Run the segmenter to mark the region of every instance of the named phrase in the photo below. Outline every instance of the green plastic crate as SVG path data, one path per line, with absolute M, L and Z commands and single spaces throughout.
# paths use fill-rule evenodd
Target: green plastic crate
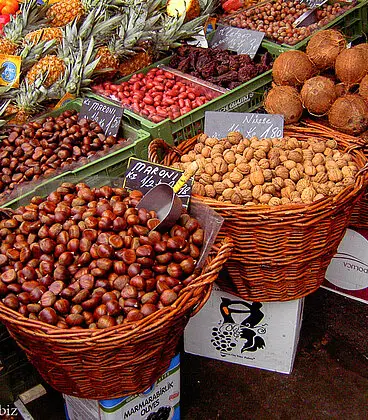
M 155 123 L 129 110 L 124 110 L 124 119 L 131 125 L 135 127 L 140 128 L 149 133 L 152 139 L 161 138 L 171 144 L 177 144 L 186 139 L 190 138 L 203 131 L 204 125 L 205 111 L 244 112 L 253 112 L 262 106 L 265 92 L 271 87 L 272 79 L 272 71 L 270 70 L 230 91 L 225 93 L 188 113 L 174 120 L 167 119 L 159 123 Z M 139 71 L 146 74 L 151 68 L 156 67 L 160 64 L 167 65 L 171 58 L 167 58 Z M 128 81 L 132 75 L 130 75 L 119 80 L 118 82 Z M 267 47 L 262 49 L 271 53 L 274 58 L 279 54 L 272 53 Z
M 122 133 L 125 138 L 129 139 L 130 143 L 102 157 L 96 159 L 76 169 L 67 171 L 46 180 L 41 184 L 48 184 L 54 180 L 61 180 L 67 177 L 73 179 L 77 182 L 86 178 L 96 175 L 115 178 L 124 175 L 130 157 L 135 157 L 147 159 L 148 153 L 148 145 L 150 141 L 150 135 L 142 130 L 133 128 L 124 123 Z M 66 110 L 74 109 L 79 111 L 82 103 L 82 99 L 78 99 L 69 102 L 64 106 L 46 115 L 57 116 Z M 5 207 L 17 208 L 18 197 L 14 197 L 1 206 Z M 34 187 L 31 183 L 29 187 L 25 186 L 24 188 L 26 196 L 32 196 L 40 184 Z M 19 190 L 22 191 L 21 185 Z
M 363 0 L 354 7 L 321 28 L 321 30 L 328 29 L 337 29 L 344 33 L 348 41 L 349 42 L 353 42 L 363 36 L 368 30 L 368 19 L 367 15 L 368 7 L 368 0 Z M 278 55 L 289 50 L 304 50 L 313 34 L 300 42 L 292 46 L 285 44 L 278 44 L 269 40 L 265 40 L 263 44 L 271 53 Z

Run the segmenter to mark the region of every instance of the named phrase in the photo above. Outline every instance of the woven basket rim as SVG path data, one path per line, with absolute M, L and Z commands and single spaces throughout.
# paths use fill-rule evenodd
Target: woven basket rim
M 338 194 L 334 196 L 326 197 L 310 204 L 286 204 L 275 206 L 256 204 L 241 205 L 222 202 L 211 198 L 193 194 L 194 199 L 206 204 L 217 210 L 233 212 L 240 212 L 249 217 L 254 216 L 258 218 L 275 216 L 280 217 L 296 216 L 300 214 L 313 214 L 324 211 L 328 208 L 340 208 L 353 196 L 355 196 L 368 185 L 368 171 L 362 171 L 356 178 L 354 185 L 347 186 Z M 310 120 L 303 122 L 311 127 L 288 126 L 284 133 L 284 136 L 305 137 L 317 137 L 323 134 L 336 140 L 339 146 L 345 146 L 344 150 L 349 152 L 354 155 L 354 160 L 360 170 L 364 168 L 368 161 L 361 149 L 365 143 L 362 139 L 338 132 L 328 127 Z M 171 155 L 175 153 L 178 157 L 183 154 L 183 150 L 190 148 L 196 142 L 199 135 L 192 138 L 185 140 L 177 146 L 173 147 L 161 139 L 156 139 L 151 142 L 149 146 L 149 160 L 155 163 L 163 163 L 169 159 Z M 170 152 L 165 154 L 165 158 L 161 161 L 158 161 L 157 150 L 161 147 Z M 306 130 L 310 130 L 310 135 L 306 134 Z
M 98 344 L 111 342 L 117 339 L 125 339 L 133 337 L 137 333 L 148 333 L 164 324 L 169 319 L 184 311 L 193 310 L 195 306 L 202 306 L 202 302 L 199 301 L 206 289 L 212 286 L 216 276 L 232 253 L 233 247 L 233 241 L 230 237 L 226 237 L 221 243 L 214 246 L 216 254 L 208 257 L 205 264 L 200 273 L 190 284 L 186 286 L 180 291 L 178 299 L 171 305 L 161 309 L 146 317 L 139 321 L 118 325 L 104 329 L 61 329 L 55 326 L 36 320 L 32 320 L 9 308 L 0 301 L 0 321 L 6 325 L 8 322 L 13 327 L 22 330 L 25 334 L 30 334 L 35 337 L 46 337 L 56 343 L 68 345 L 69 344 Z

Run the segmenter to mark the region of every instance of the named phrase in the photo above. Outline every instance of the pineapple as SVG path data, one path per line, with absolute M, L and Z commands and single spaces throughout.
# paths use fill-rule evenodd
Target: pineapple
M 46 88 L 57 82 L 63 75 L 66 68 L 64 60 L 54 55 L 46 55 L 39 60 L 36 64 L 34 64 L 27 74 L 26 78 L 31 85 L 42 75 L 47 74 L 47 76 L 44 82 L 44 85 Z
M 186 21 L 189 21 L 200 16 L 201 11 L 200 4 L 198 0 L 168 0 L 166 10 L 168 15 L 172 17 L 180 17 L 185 13 L 186 17 Z
M 24 38 L 23 44 L 27 43 L 28 42 L 33 44 L 37 44 L 43 41 L 47 41 L 56 40 L 59 44 L 63 38 L 63 34 L 61 29 L 57 27 L 53 28 L 51 27 L 47 27 L 45 28 L 38 29 L 36 30 L 28 33 Z
M 35 27 L 44 25 L 45 7 L 37 5 L 37 0 L 28 0 L 20 4 L 20 13 L 10 17 L 10 21 L 4 26 L 4 33 L 0 38 L 0 53 L 5 54 L 14 55 L 17 51 L 19 45 L 24 35 Z
M 26 71 L 39 60 L 44 56 L 53 53 L 56 47 L 56 40 L 51 40 L 49 41 L 42 41 L 36 44 L 29 42 L 24 42 L 21 50 L 18 50 L 18 54 L 20 55 L 22 60 L 21 63 L 21 70 L 23 74 Z

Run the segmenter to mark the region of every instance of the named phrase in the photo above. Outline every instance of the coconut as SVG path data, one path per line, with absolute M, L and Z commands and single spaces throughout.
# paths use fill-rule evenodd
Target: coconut
M 330 79 L 326 77 L 320 76 L 316 76 L 306 81 L 301 91 L 301 97 L 303 105 L 308 111 L 310 113 L 317 116 L 321 116 L 327 113 L 336 99 L 337 97 L 335 86 L 334 82 Z
M 343 35 L 338 31 L 331 29 L 323 30 L 318 32 L 312 36 L 307 46 L 306 51 L 308 57 L 313 64 L 319 69 L 324 69 L 328 68 L 333 67 L 336 59 L 340 52 L 346 48 L 346 41 Z
M 358 135 L 368 129 L 368 106 L 362 97 L 356 94 L 352 94 L 337 99 L 332 106 L 328 115 L 330 125 L 334 128 L 342 132 L 353 135 Z
M 315 70 L 313 65 L 304 52 L 296 50 L 292 50 L 283 53 L 275 59 L 273 66 L 273 80 L 278 85 L 287 85 L 295 87 L 302 85 L 307 79 L 311 78 Z
M 366 58 L 366 54 L 364 50 L 355 48 L 351 48 L 342 51 L 338 56 L 335 63 L 335 69 L 336 75 L 338 79 L 347 85 L 351 86 L 359 83 L 368 72 L 368 62 Z
M 367 60 L 368 60 L 368 43 L 361 43 L 363 44 L 359 44 L 353 47 L 354 49 L 359 50 L 364 52 L 362 53 L 364 53 Z
M 359 90 L 359 94 L 363 97 L 364 100 L 368 102 L 368 75 L 366 75 L 362 80 L 360 84 Z
M 335 85 L 335 89 L 337 96 L 337 97 L 341 97 L 347 95 L 349 92 L 349 87 L 343 83 L 339 83 Z
M 271 114 L 280 114 L 284 116 L 285 122 L 287 124 L 295 123 L 299 120 L 303 112 L 302 103 L 298 92 L 295 88 L 288 86 L 274 86 L 268 93 L 265 100 L 264 105 L 267 112 Z

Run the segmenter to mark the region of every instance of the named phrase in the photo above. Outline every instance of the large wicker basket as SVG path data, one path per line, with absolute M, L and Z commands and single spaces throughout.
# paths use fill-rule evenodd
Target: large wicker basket
M 214 246 L 198 276 L 187 286 L 181 290 L 175 303 L 156 312 L 139 321 L 120 325 L 103 330 L 65 330 L 37 321 L 26 318 L 17 312 L 7 308 L 0 300 L 0 321 L 5 324 L 10 334 L 16 341 L 47 383 L 60 392 L 82 398 L 95 399 L 110 399 L 142 392 L 152 385 L 167 369 L 177 350 L 178 344 L 189 318 L 199 311 L 206 302 L 211 292 L 213 283 L 231 254 L 233 247 L 233 240 L 225 238 Z
M 302 204 L 286 205 L 273 207 L 256 205 L 246 206 L 223 203 L 213 199 L 196 196 L 197 199 L 205 203 L 217 211 L 226 219 L 219 236 L 229 235 L 234 239 L 235 247 L 232 257 L 226 265 L 231 277 L 226 281 L 220 281 L 220 287 L 245 299 L 256 301 L 283 301 L 301 298 L 314 291 L 322 284 L 325 272 L 343 236 L 350 219 L 355 204 L 362 195 L 367 184 L 367 177 L 361 173 L 357 178 L 355 185 L 346 188 L 339 195 L 321 200 L 309 205 Z M 193 149 L 197 138 L 192 138 L 174 148 L 159 139 L 151 142 L 149 149 L 149 157 L 151 161 L 169 166 L 180 160 L 180 155 Z M 292 127 L 284 133 L 300 139 L 310 136 L 324 139 L 335 138 L 341 150 L 352 149 L 351 144 L 345 135 L 317 124 L 313 124 L 306 127 Z M 358 150 L 352 150 L 355 160 L 361 168 L 368 162 L 363 153 Z M 353 149 L 359 147 L 353 144 Z

